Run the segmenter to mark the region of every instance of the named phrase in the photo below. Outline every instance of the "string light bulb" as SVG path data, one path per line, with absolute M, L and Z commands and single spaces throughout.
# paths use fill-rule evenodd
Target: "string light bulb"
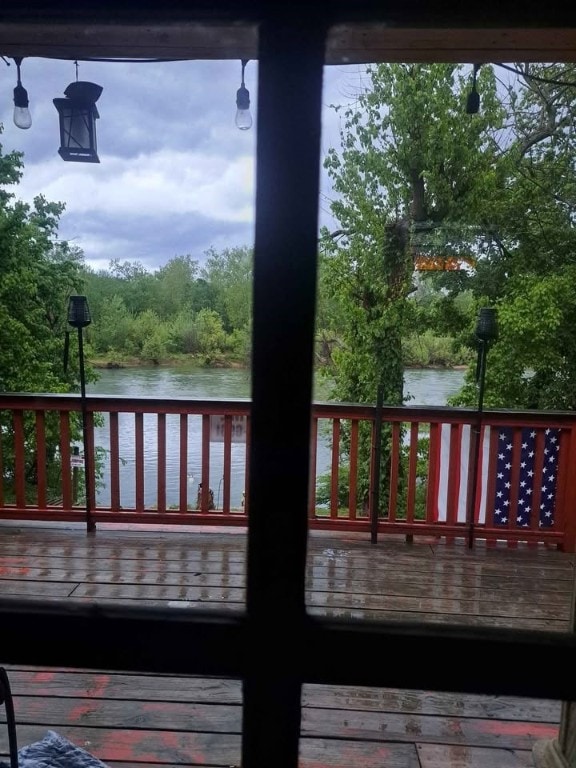
M 250 111 L 250 97 L 248 89 L 245 87 L 244 76 L 245 67 L 249 60 L 241 60 L 242 68 L 241 73 L 241 85 L 237 92 L 236 99 L 237 111 L 235 121 L 236 127 L 240 130 L 247 130 L 251 128 L 252 124 L 252 117 Z
M 22 57 L 14 58 L 17 69 L 17 84 L 14 90 L 14 107 L 13 120 L 15 125 L 21 129 L 26 129 L 30 128 L 32 124 L 32 120 L 29 108 L 29 102 L 27 90 L 22 86 L 20 67 L 21 67 Z

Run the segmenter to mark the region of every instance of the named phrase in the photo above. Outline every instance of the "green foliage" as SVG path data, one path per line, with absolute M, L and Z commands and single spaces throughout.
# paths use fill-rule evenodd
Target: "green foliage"
M 58 239 L 58 222 L 63 209 L 61 204 L 49 202 L 39 195 L 30 206 L 16 199 L 15 194 L 5 188 L 19 183 L 23 171 L 22 156 L 15 152 L 4 154 L 0 145 L 0 242 L 0 392 L 70 392 L 78 389 L 78 357 L 75 333 L 71 335 L 70 364 L 66 372 L 63 367 L 63 345 L 65 332 L 68 328 L 66 317 L 69 294 L 82 292 L 82 253 Z M 0 448 L 5 496 L 9 500 L 13 498 L 15 437 L 11 413 L 0 412 Z M 59 426 L 57 414 L 47 414 L 45 422 L 46 448 L 45 465 L 49 495 L 57 493 L 60 481 Z M 26 492 L 31 497 L 36 490 L 38 458 L 35 451 L 35 421 L 32 413 L 24 413 L 24 441 Z M 73 438 L 79 434 L 78 418 L 71 417 L 71 430 Z M 87 377 L 92 379 L 93 373 L 88 368 Z
M 226 334 L 224 330 L 221 318 L 215 310 L 203 309 L 198 314 L 195 321 L 199 350 L 209 361 L 226 347 Z
M 472 356 L 470 349 L 464 346 L 456 346 L 452 336 L 437 336 L 430 329 L 421 334 L 413 334 L 403 340 L 403 358 L 406 366 L 423 367 L 433 366 L 440 367 L 452 367 L 456 365 L 466 365 L 471 362 Z
M 207 284 L 211 286 L 215 297 L 213 307 L 220 315 L 224 329 L 229 333 L 235 329 L 242 330 L 248 328 L 251 322 L 252 302 L 252 251 L 247 248 L 236 247 L 231 249 L 224 249 L 220 254 L 211 248 L 207 253 L 207 259 L 202 271 L 202 275 Z
M 336 396 L 343 401 L 374 402 L 379 388 L 386 404 L 400 405 L 403 401 L 403 377 L 409 343 L 402 343 L 402 337 L 421 330 L 425 313 L 409 297 L 413 292 L 414 254 L 419 253 L 464 254 L 469 253 L 472 227 L 480 221 L 479 201 L 489 198 L 497 181 L 493 147 L 486 139 L 486 129 L 502 121 L 492 71 L 482 71 L 483 110 L 476 120 L 462 119 L 469 83 L 461 67 L 450 64 L 393 64 L 368 67 L 370 85 L 344 113 L 340 150 L 330 149 L 325 164 L 338 197 L 330 206 L 341 228 L 335 233 L 323 232 L 320 277 L 323 311 L 337 332 L 340 343 L 329 350 Z M 438 342 L 433 350 L 432 341 L 439 333 L 432 316 L 444 315 L 440 332 L 451 334 L 461 318 L 462 309 L 439 294 L 428 309 L 429 334 L 425 336 L 430 356 L 438 356 Z M 367 493 L 370 449 L 370 434 L 362 434 L 359 445 L 359 486 L 364 498 Z M 381 495 L 387 497 L 390 467 L 390 432 L 385 426 L 382 440 Z M 349 450 L 349 438 L 344 430 L 343 448 Z
M 112 260 L 108 270 L 86 270 L 86 289 L 93 316 L 93 324 L 88 332 L 93 354 L 121 360 L 125 357 L 137 358 L 146 363 L 158 363 L 172 356 L 192 355 L 206 363 L 228 356 L 238 360 L 248 360 L 250 355 L 250 343 L 252 259 L 251 251 L 246 248 L 234 248 L 219 253 L 212 249 L 206 254 L 207 258 L 203 270 L 190 255 L 176 256 L 155 272 L 149 272 L 138 262 Z

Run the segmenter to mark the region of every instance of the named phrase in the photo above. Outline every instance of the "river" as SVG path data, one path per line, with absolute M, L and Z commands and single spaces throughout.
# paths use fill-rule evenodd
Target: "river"
M 223 399 L 246 398 L 250 396 L 250 375 L 246 370 L 197 368 L 190 369 L 153 367 L 110 370 L 99 370 L 99 381 L 88 386 L 88 394 L 104 394 L 134 398 L 151 397 L 205 399 Z M 464 379 L 464 370 L 407 370 L 405 374 L 405 388 L 409 405 L 445 405 L 448 397 L 459 389 Z M 133 414 L 120 414 L 120 456 L 121 506 L 132 507 L 135 502 L 135 471 L 134 418 Z M 179 417 L 170 415 L 166 417 L 167 445 L 166 475 L 167 483 L 167 505 L 178 504 L 179 473 Z M 157 449 L 156 420 L 153 415 L 144 415 L 145 505 L 151 507 L 156 504 L 156 471 Z M 189 503 L 195 502 L 201 468 L 201 417 L 189 417 L 188 489 Z M 108 424 L 106 419 L 104 425 L 96 428 L 95 441 L 103 450 L 102 478 L 97 490 L 98 505 L 110 505 L 108 450 L 109 445 Z M 244 487 L 245 444 L 233 443 L 232 451 L 231 505 L 239 508 Z M 217 508 L 222 502 L 222 483 L 223 449 L 221 444 L 212 444 L 210 452 L 210 485 L 213 490 Z M 329 467 L 330 455 L 328 439 L 320 436 L 318 450 L 318 475 Z M 329 399 L 328 385 L 319 379 L 315 385 L 314 398 L 321 401 Z

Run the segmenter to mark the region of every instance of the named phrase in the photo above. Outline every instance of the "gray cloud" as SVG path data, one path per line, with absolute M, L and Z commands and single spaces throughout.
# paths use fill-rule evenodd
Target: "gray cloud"
M 149 63 L 79 62 L 79 79 L 100 83 L 104 90 L 97 104 L 101 117 L 97 124 L 100 165 L 64 163 L 57 154 L 59 142 L 58 116 L 52 102 L 75 78 L 74 62 L 32 58 L 22 61 L 22 80 L 29 93 L 33 124 L 28 131 L 17 130 L 12 121 L 12 92 L 16 77 L 16 66 L 0 66 L 0 119 L 5 129 L 0 139 L 5 152 L 16 148 L 24 153 L 25 173 L 17 195 L 28 202 L 38 193 L 65 203 L 67 209 L 61 220 L 60 236 L 82 247 L 89 264 L 106 266 L 111 258 L 138 260 L 154 269 L 175 255 L 189 253 L 199 260 L 210 245 L 218 248 L 253 244 L 254 163 L 256 140 L 256 124 L 251 131 L 238 131 L 234 124 L 236 91 L 240 83 L 240 61 L 200 61 Z M 345 83 L 350 77 L 358 79 L 358 68 L 339 67 L 326 69 L 324 104 L 347 100 Z M 323 151 L 338 143 L 339 118 L 326 108 L 324 115 Z M 253 116 L 257 106 L 257 61 L 246 66 L 246 84 L 251 93 Z M 328 203 L 322 200 L 322 222 L 329 220 Z M 330 197 L 330 184 L 323 173 L 323 195 Z
M 132 216 L 128 219 L 112 211 L 96 213 L 78 220 L 70 215 L 64 215 L 61 224 L 60 233 L 62 237 L 83 248 L 86 261 L 95 268 L 106 268 L 112 259 L 139 261 L 149 270 L 153 270 L 174 256 L 188 254 L 201 263 L 207 250 L 212 246 L 218 250 L 237 245 L 252 245 L 253 230 L 251 225 L 215 221 L 199 215 L 175 215 L 158 217 L 142 216 Z

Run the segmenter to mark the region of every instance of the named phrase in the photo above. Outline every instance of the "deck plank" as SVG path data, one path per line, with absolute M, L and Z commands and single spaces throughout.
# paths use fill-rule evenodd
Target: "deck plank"
M 306 584 L 309 611 L 312 615 L 554 630 L 567 631 L 575 557 L 547 548 L 478 547 L 471 552 L 462 546 L 441 544 L 433 537 L 408 546 L 401 537 L 383 537 L 376 548 L 359 535 L 310 534 Z M 20 745 L 40 739 L 50 727 L 117 768 L 202 766 L 216 768 L 239 765 L 242 698 L 241 681 L 162 675 L 139 675 L 117 672 L 9 667 L 15 700 Z M 558 702 L 420 691 L 307 685 L 303 689 L 301 768 L 342 768 L 356 765 L 368 768 L 482 768 L 498 764 L 499 768 L 525 768 L 531 763 L 531 747 L 537 739 L 556 736 L 561 710 Z M 101 530 L 88 539 L 83 530 L 0 525 L 0 593 L 71 602 L 169 606 L 177 610 L 244 610 L 246 551 L 246 535 L 240 532 Z M 0 754 L 7 751 L 5 728 L 0 725 Z
M 417 745 L 420 768 L 481 768 L 530 768 L 534 765 L 531 751 L 522 751 L 502 749 L 492 749 L 473 747 L 421 744 Z

